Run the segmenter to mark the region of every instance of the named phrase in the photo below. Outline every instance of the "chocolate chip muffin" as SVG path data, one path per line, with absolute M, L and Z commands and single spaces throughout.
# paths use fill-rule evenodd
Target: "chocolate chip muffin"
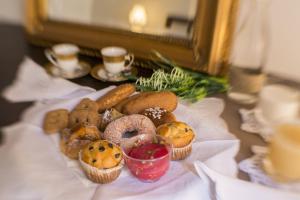
M 98 140 L 86 146 L 80 153 L 80 162 L 84 170 L 87 177 L 94 182 L 101 183 L 108 183 L 113 181 L 118 178 L 122 168 L 123 164 L 122 160 L 123 160 L 122 152 L 119 146 L 105 140 Z

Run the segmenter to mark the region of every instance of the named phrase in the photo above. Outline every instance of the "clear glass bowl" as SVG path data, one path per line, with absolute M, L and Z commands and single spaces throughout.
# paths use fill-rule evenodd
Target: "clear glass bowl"
M 141 134 L 134 137 L 127 139 L 123 139 L 121 142 L 121 148 L 123 152 L 125 163 L 132 174 L 134 176 L 140 180 L 144 182 L 154 182 L 160 179 L 168 170 L 170 165 L 171 151 L 171 147 L 167 141 L 159 135 L 145 134 Z M 156 158 L 144 159 L 140 159 L 130 156 L 130 152 L 131 152 L 133 148 L 138 148 L 142 146 L 149 144 L 161 144 L 166 148 L 167 152 L 165 155 L 160 156 Z

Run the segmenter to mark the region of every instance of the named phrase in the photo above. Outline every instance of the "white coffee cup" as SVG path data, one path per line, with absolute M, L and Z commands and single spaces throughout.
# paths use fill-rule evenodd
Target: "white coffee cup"
M 275 122 L 275 123 L 292 120 L 299 118 L 300 106 L 300 95 L 298 91 L 289 87 L 283 85 L 275 84 L 266 86 L 262 89 L 260 93 L 258 106 L 261 111 L 262 117 L 266 120 L 270 122 Z
M 130 70 L 130 67 L 134 60 L 134 55 L 130 53 L 127 53 L 126 49 L 119 47 L 112 46 L 110 47 L 106 47 L 101 49 L 101 53 L 103 60 L 104 66 L 107 72 L 113 75 L 117 75 L 121 73 L 122 71 L 126 70 Z M 128 64 L 126 66 L 125 63 L 127 60 Z
M 67 73 L 73 73 L 79 67 L 78 65 L 79 61 L 77 55 L 79 51 L 79 47 L 73 44 L 72 44 L 62 43 L 64 44 L 59 44 L 55 45 L 50 49 L 45 49 L 45 54 L 48 59 L 51 63 L 59 68 L 63 71 Z

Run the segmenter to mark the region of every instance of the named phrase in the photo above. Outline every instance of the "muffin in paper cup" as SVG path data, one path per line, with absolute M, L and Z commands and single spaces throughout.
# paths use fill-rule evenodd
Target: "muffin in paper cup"
M 79 152 L 79 161 L 83 170 L 85 174 L 90 180 L 94 182 L 103 184 L 112 182 L 118 178 L 124 165 L 124 162 L 122 157 L 122 153 L 117 145 L 114 144 L 105 140 L 100 140 L 90 144 Z M 112 149 L 116 148 L 116 150 Z M 112 158 L 116 158 L 115 160 Z
M 189 156 L 191 154 L 192 150 L 192 144 L 194 140 L 195 136 L 195 134 L 191 127 L 186 124 L 186 123 L 176 121 L 174 122 L 167 123 L 162 125 L 157 128 L 157 133 L 168 140 L 172 146 L 172 155 L 171 159 L 174 160 L 182 160 Z
M 171 160 L 182 160 L 189 156 L 191 154 L 192 150 L 192 147 L 193 139 L 187 146 L 179 148 L 173 147 L 172 149 L 172 153 Z

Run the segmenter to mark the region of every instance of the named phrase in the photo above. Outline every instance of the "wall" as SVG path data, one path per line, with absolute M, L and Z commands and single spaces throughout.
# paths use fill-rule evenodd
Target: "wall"
M 271 73 L 275 74 L 279 76 L 300 82 L 300 14 L 299 10 L 300 6 L 300 0 L 271 0 L 270 11 L 270 18 L 271 46 L 269 51 L 268 60 L 266 66 L 266 70 Z M 24 13 L 23 9 L 25 0 L 0 0 L 0 22 L 23 23 L 24 19 L 23 15 Z M 242 5 L 246 1 L 252 1 L 250 0 L 241 0 Z M 258 0 L 261 1 L 267 1 L 265 0 Z
M 15 23 L 16 23 L 20 24 L 24 22 L 24 14 L 25 0 L 0 0 L 0 22 Z
M 268 72 L 284 78 L 300 82 L 300 54 L 299 56 L 300 48 L 300 14 L 299 10 L 300 6 L 300 0 L 256 0 L 257 2 L 264 3 L 269 3 L 268 11 L 269 29 L 269 47 L 265 69 Z M 233 54 L 237 63 L 241 63 L 247 59 L 251 59 L 250 55 L 246 52 L 242 52 L 242 50 L 239 46 L 246 42 L 250 35 L 245 34 L 243 38 L 235 46 L 235 50 Z M 248 2 L 253 0 L 241 0 L 241 10 L 239 19 L 238 26 L 240 25 L 242 20 L 247 13 L 251 4 Z

